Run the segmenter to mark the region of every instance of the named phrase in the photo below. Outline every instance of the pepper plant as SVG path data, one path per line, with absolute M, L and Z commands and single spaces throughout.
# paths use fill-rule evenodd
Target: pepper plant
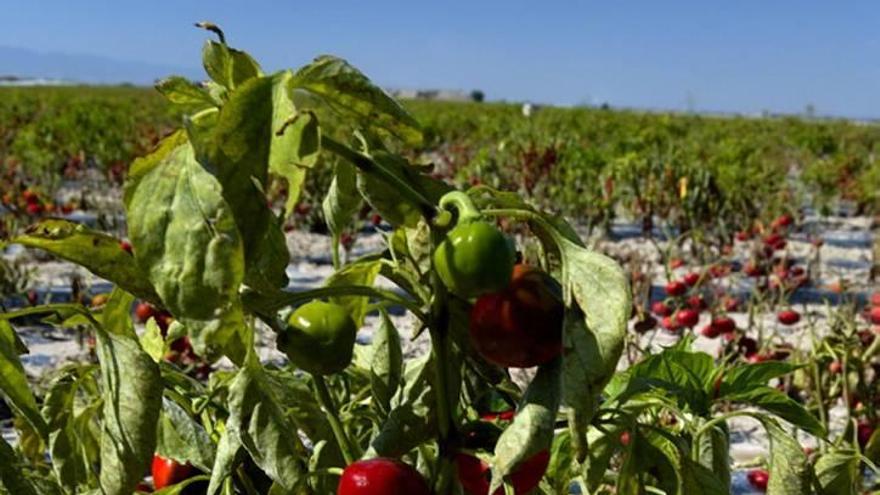
M 79 264 L 116 285 L 102 307 L 55 303 L 4 313 L 0 322 L 0 387 L 15 411 L 18 443 L 0 442 L 0 493 L 128 493 L 145 490 L 144 473 L 152 466 L 152 484 L 163 493 L 257 494 L 306 493 L 376 494 L 381 493 L 488 494 L 567 491 L 574 482 L 587 494 L 616 485 L 617 492 L 728 493 L 726 416 L 714 417 L 713 401 L 726 397 L 765 409 L 756 415 L 776 439 L 783 438 L 777 416 L 818 435 L 824 434 L 801 407 L 765 383 L 794 369 L 790 365 L 745 367 L 724 376 L 707 355 L 682 350 L 656 355 L 614 380 L 632 306 L 626 275 L 613 260 L 587 248 L 563 219 L 538 211 L 516 194 L 479 186 L 461 192 L 432 177 L 430 166 L 414 163 L 395 150 L 420 145 L 420 126 L 403 108 L 343 59 L 323 55 L 300 69 L 265 74 L 253 57 L 228 45 L 219 27 L 202 23 L 220 38 L 204 44 L 203 65 L 210 79 L 200 85 L 175 76 L 156 86 L 185 115 L 182 128 L 161 140 L 153 152 L 131 164 L 123 196 L 130 244 L 63 219 L 44 219 L 9 240 Z M 306 176 L 333 163 L 332 178 L 322 209 L 334 243 L 335 272 L 319 288 L 290 293 L 286 271 L 290 256 L 281 226 L 296 206 Z M 18 355 L 26 351 L 13 326 L 33 318 L 95 334 L 97 364 L 72 364 L 57 371 L 45 390 L 30 389 Z M 391 224 L 384 250 L 342 264 L 337 252 L 341 236 L 365 203 Z M 813 468 L 786 443 L 782 455 L 775 447 L 770 489 L 776 493 L 806 493 Z M 217 368 L 204 380 L 193 378 L 165 356 L 181 338 Z M 429 350 L 404 360 L 400 333 L 388 314 L 403 307 L 411 317 L 414 338 L 428 334 Z M 170 314 L 174 321 L 151 319 L 136 333 L 130 311 L 138 298 Z M 282 364 L 258 358 L 257 342 L 266 336 L 289 359 Z M 623 454 L 609 443 L 609 426 L 632 429 L 632 441 Z M 369 346 L 356 345 L 356 335 L 371 314 L 379 319 Z M 529 383 L 522 389 L 504 366 L 536 366 Z M 286 183 L 287 201 L 276 210 L 266 197 L 277 180 Z M 664 430 L 656 420 L 673 412 L 686 426 Z M 517 239 L 497 227 L 500 221 L 517 227 Z M 620 480 L 609 484 L 605 474 L 620 468 Z M 646 458 L 651 470 L 634 475 Z

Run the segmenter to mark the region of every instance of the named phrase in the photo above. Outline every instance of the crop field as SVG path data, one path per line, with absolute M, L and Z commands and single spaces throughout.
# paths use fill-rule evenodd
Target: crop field
M 880 236 L 880 125 L 846 120 L 647 112 L 601 107 L 571 108 L 393 99 L 348 62 L 325 55 L 300 68 L 268 74 L 247 53 L 229 47 L 223 36 L 204 45 L 205 83 L 170 76 L 153 87 L 0 87 L 0 494 L 413 494 L 818 494 L 880 493 Z

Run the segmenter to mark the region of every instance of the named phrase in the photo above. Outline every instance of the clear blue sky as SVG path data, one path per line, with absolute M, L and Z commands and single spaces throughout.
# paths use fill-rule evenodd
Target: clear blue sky
M 880 118 L 880 3 L 876 0 L 826 1 L 807 0 L 657 1 L 530 2 L 491 0 L 420 2 L 370 1 L 295 1 L 152 0 L 136 2 L 124 0 L 0 0 L 0 44 L 44 51 L 100 55 L 116 59 L 183 67 L 197 66 L 200 46 L 207 33 L 191 27 L 193 21 L 209 19 L 223 26 L 231 45 L 251 51 L 267 70 L 299 66 L 318 53 L 334 53 L 348 59 L 382 85 L 397 87 L 483 89 L 490 99 L 529 100 L 562 104 L 608 101 L 611 105 L 653 108 L 686 108 L 689 103 L 698 110 L 801 112 L 811 102 L 819 113 Z

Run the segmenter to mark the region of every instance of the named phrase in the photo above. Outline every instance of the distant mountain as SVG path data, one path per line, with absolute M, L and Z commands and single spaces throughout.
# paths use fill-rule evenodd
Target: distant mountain
M 157 80 L 173 74 L 195 79 L 204 78 L 203 71 L 199 68 L 178 67 L 119 60 L 93 55 L 39 52 L 16 47 L 0 46 L 0 77 L 11 76 L 30 79 L 34 78 L 62 80 L 80 83 L 107 84 L 115 84 L 128 83 L 138 85 L 151 85 Z

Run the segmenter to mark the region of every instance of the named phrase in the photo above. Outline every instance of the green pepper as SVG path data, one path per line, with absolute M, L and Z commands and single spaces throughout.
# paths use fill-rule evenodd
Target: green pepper
M 277 348 L 285 353 L 294 365 L 312 374 L 325 375 L 340 372 L 351 363 L 357 328 L 355 323 L 345 308 L 337 304 L 320 301 L 312 301 L 296 309 L 287 320 L 288 325 L 277 337 Z
M 458 219 L 455 227 L 448 232 L 433 254 L 434 267 L 445 286 L 453 293 L 464 298 L 472 298 L 505 288 L 510 282 L 516 254 L 510 239 L 493 224 L 485 221 L 466 194 L 455 191 L 445 195 L 440 201 L 441 208 L 456 207 L 458 211 Z

